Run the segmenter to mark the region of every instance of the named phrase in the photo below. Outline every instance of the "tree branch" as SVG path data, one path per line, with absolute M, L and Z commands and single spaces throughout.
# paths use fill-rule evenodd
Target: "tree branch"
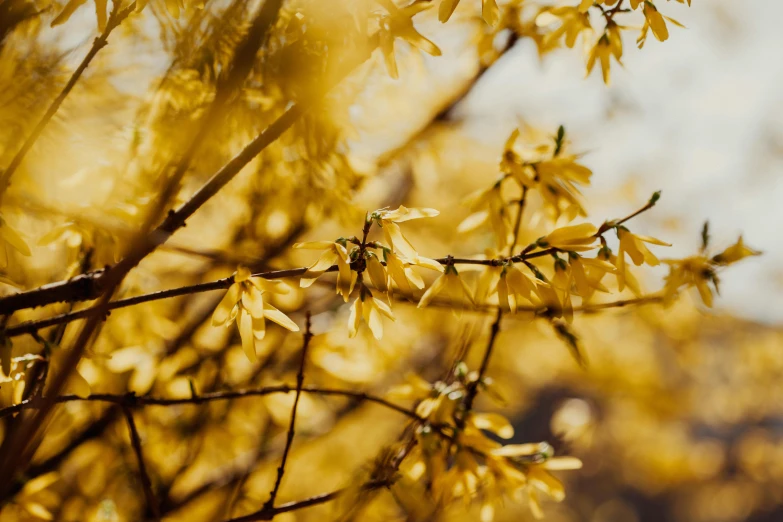
M 127 307 L 143 303 L 164 299 L 222 289 L 226 289 L 232 285 L 234 281 L 233 276 L 214 281 L 190 285 L 117 300 L 108 303 L 106 311 Z M 12 337 L 32 333 L 44 328 L 89 317 L 98 312 L 98 306 L 93 306 L 85 309 L 62 314 L 45 319 L 20 323 L 6 329 L 5 336 Z M 548 255 L 556 251 L 555 249 L 547 249 L 542 251 L 523 254 L 503 259 L 477 259 L 445 257 L 436 259 L 441 264 L 458 264 L 492 266 L 500 266 L 504 261 L 519 262 Z M 265 279 L 278 279 L 301 276 L 307 271 L 307 267 L 297 268 L 256 273 L 252 277 L 261 277 Z M 337 265 L 333 265 L 324 272 L 337 272 Z
M 154 520 L 160 521 L 160 509 L 152 488 L 151 480 L 147 471 L 143 456 L 140 437 L 134 420 L 132 411 L 127 406 L 123 406 L 123 411 L 128 427 L 132 446 L 138 462 L 139 471 L 144 492 L 149 510 L 153 514 Z
M 313 496 L 302 500 L 290 502 L 279 506 L 275 508 L 263 508 L 257 512 L 242 516 L 229 519 L 225 522 L 247 522 L 271 520 L 277 515 L 318 505 L 334 500 L 351 488 L 344 488 L 328 493 Z M 391 486 L 392 482 L 387 479 L 382 481 L 369 481 L 362 486 L 362 491 L 370 491 Z
M 304 372 L 309 344 L 312 337 L 311 328 L 311 317 L 308 311 L 306 318 L 306 324 L 300 365 L 297 377 L 297 385 L 295 397 L 291 412 L 291 416 L 284 449 L 282 455 L 280 465 L 277 470 L 277 477 L 269 498 L 263 507 L 266 509 L 274 509 L 274 504 L 282 482 L 289 452 L 292 445 L 295 433 L 295 424 L 298 405 L 304 382 Z
M 295 392 L 297 387 L 283 384 L 255 389 L 218 392 L 197 395 L 185 398 L 167 398 L 148 396 L 137 396 L 133 394 L 93 394 L 86 397 L 82 397 L 75 395 L 64 395 L 46 398 L 33 398 L 5 408 L 0 409 L 0 419 L 27 410 L 39 409 L 45 401 L 57 404 L 70 402 L 91 401 L 111 403 L 130 408 L 141 406 L 170 406 L 192 404 L 202 404 L 214 401 L 263 396 L 278 393 L 286 393 Z M 301 392 L 327 396 L 342 396 L 375 403 L 398 412 L 415 420 L 422 420 L 416 413 L 386 400 L 381 397 L 364 392 L 312 386 L 302 386 Z

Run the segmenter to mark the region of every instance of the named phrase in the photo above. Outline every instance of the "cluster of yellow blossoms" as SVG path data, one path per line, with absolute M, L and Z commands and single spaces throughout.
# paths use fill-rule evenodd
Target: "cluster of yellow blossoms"
M 623 48 L 621 30 L 637 30 L 634 26 L 618 24 L 615 18 L 619 15 L 641 11 L 644 21 L 637 42 L 638 47 L 642 48 L 650 31 L 658 41 L 668 40 L 669 34 L 666 22 L 682 27 L 676 20 L 661 14 L 652 0 L 629 0 L 629 7 L 624 6 L 624 0 L 581 0 L 578 6 L 565 6 L 545 7 L 539 12 L 535 23 L 543 28 L 556 27 L 541 38 L 539 46 L 542 53 L 557 47 L 562 39 L 567 47 L 573 48 L 579 36 L 583 37 L 587 49 L 587 73 L 590 74 L 598 61 L 601 65 L 604 82 L 608 84 L 610 80 L 610 60 L 613 56 L 617 62 L 622 64 Z M 589 13 L 591 8 L 597 9 L 600 13 L 604 26 L 597 40 L 590 40 L 594 32 Z M 690 5 L 690 0 L 676 0 L 680 3 Z
M 620 25 L 615 18 L 638 12 L 643 15 L 643 23 L 636 43 L 641 49 L 650 31 L 658 41 L 668 40 L 667 22 L 680 26 L 679 22 L 660 13 L 653 0 L 566 0 L 534 9 L 535 15 L 531 21 L 521 20 L 525 0 L 512 0 L 499 3 L 495 0 L 481 0 L 482 17 L 493 36 L 504 30 L 511 30 L 518 37 L 530 37 L 535 41 L 542 55 L 564 44 L 572 49 L 581 35 L 586 51 L 588 75 L 597 63 L 601 64 L 604 81 L 609 84 L 611 56 L 620 64 L 623 53 L 621 30 L 638 30 L 636 25 Z M 390 0 L 345 0 L 340 9 L 356 28 L 358 37 L 357 47 L 376 37 L 389 74 L 393 78 L 399 77 L 395 53 L 395 40 L 400 39 L 433 56 L 439 56 L 441 52 L 437 45 L 416 30 L 413 19 L 422 12 L 438 4 L 438 19 L 444 23 L 451 19 L 461 0 L 420 0 L 405 2 Z M 177 18 L 186 10 L 203 9 L 204 1 L 164 0 L 165 8 L 172 17 Z M 65 23 L 78 8 L 85 4 L 87 0 L 68 0 L 51 23 L 57 25 Z M 94 0 L 98 31 L 105 31 L 109 19 L 107 0 Z M 304 19 L 314 9 L 309 0 L 301 0 L 286 7 L 293 10 Z M 591 20 L 591 12 L 604 23 L 601 30 L 594 29 L 595 21 Z M 140 12 L 146 5 L 148 0 L 136 0 L 135 9 Z M 679 3 L 690 5 L 690 0 L 675 0 Z
M 276 294 L 289 292 L 289 288 L 282 282 L 251 276 L 250 271 L 244 267 L 240 267 L 234 276 L 234 282 L 213 313 L 212 322 L 215 326 L 227 326 L 236 321 L 239 328 L 243 349 L 251 361 L 257 360 L 256 349 L 256 341 L 260 341 L 265 337 L 266 329 L 266 318 L 291 331 L 298 331 L 299 327 L 289 318 L 279 310 L 264 300 L 264 293 Z
M 349 319 L 349 333 L 351 337 L 356 336 L 362 318 L 378 340 L 383 335 L 382 316 L 395 320 L 390 307 L 393 281 L 407 298 L 414 297 L 414 293 L 425 286 L 423 279 L 412 268 L 417 266 L 449 274 L 440 262 L 419 255 L 401 230 L 399 224 L 410 220 L 438 216 L 438 211 L 431 209 L 409 209 L 401 205 L 397 210 L 380 209 L 368 214 L 365 221 L 364 235 L 361 240 L 355 237 L 349 239 L 341 238 L 333 242 L 316 242 L 295 244 L 293 248 L 325 249 L 317 262 L 310 266 L 300 281 L 300 286 L 306 288 L 336 263 L 338 272 L 337 291 L 347 303 L 358 284 L 359 295 L 353 302 Z M 374 224 L 382 229 L 385 241 L 368 241 L 367 237 Z M 377 292 L 375 296 L 363 277 L 365 273 L 369 276 L 369 281 Z M 433 289 L 441 285 L 437 281 L 427 292 L 433 294 Z M 385 294 L 386 302 L 376 296 Z M 426 292 L 421 301 L 428 296 Z
M 478 377 L 474 372 L 468 373 L 464 364 L 459 364 L 446 381 L 428 382 L 415 375 L 409 375 L 406 383 L 393 388 L 388 395 L 392 399 L 416 401 L 415 413 L 423 419 L 416 432 L 418 443 L 411 452 L 403 469 L 405 478 L 426 488 L 437 506 L 444 506 L 459 498 L 470 501 L 478 496 L 482 500 L 481 521 L 488 522 L 493 519 L 495 506 L 508 497 L 516 501 L 527 503 L 537 519 L 543 516 L 538 496 L 540 492 L 559 502 L 566 496 L 562 483 L 549 473 L 554 470 L 572 470 L 582 468 L 581 460 L 571 457 L 555 457 L 553 449 L 548 443 L 502 444 L 484 434 L 489 433 L 505 441 L 514 437 L 514 428 L 504 416 L 494 413 L 478 413 L 464 410 L 464 400 Z M 481 383 L 487 390 L 492 384 L 488 378 Z
M 459 227 L 462 232 L 489 224 L 499 249 L 484 257 L 430 259 L 419 254 L 401 229 L 402 222 L 438 216 L 435 209 L 417 208 L 378 209 L 366 215 L 361 237 L 298 244 L 294 247 L 321 250 L 319 258 L 301 274 L 300 287 L 307 288 L 327 272 L 336 272 L 336 291 L 346 303 L 351 300 L 348 332 L 353 338 L 364 322 L 377 340 L 383 335 L 383 318 L 395 320 L 391 307 L 393 295 L 417 300 L 420 308 L 432 303 L 436 296 L 449 294 L 447 305 L 458 308 L 476 305 L 499 307 L 500 312 L 516 313 L 523 306 L 548 319 L 580 365 L 586 362 L 572 328 L 575 296 L 585 308 L 596 293 L 612 293 L 606 281 L 614 277 L 617 292 L 629 289 L 637 298 L 670 302 L 685 288 L 696 287 L 705 305 L 711 306 L 713 289 L 717 290 L 719 269 L 758 253 L 739 242 L 711 257 L 706 254 L 708 235 L 705 229 L 701 254 L 678 260 L 663 260 L 671 268 L 661 292 L 645 295 L 630 266 L 656 266 L 662 263 L 647 245 L 670 246 L 664 241 L 632 232 L 626 225 L 632 218 L 654 207 L 661 194 L 656 192 L 642 208 L 624 218 L 604 222 L 599 226 L 584 222 L 562 226 L 515 251 L 521 230 L 529 224 L 521 219 L 526 205 L 533 196 L 538 196 L 537 220 L 543 216 L 553 221 L 569 221 L 586 216 L 578 187 L 588 185 L 593 172 L 579 162 L 579 154 L 568 153 L 564 127 L 560 127 L 554 137 L 529 149 L 518 146 L 520 132 L 515 130 L 506 143 L 499 165 L 500 177 L 488 188 L 468 198 L 473 212 Z M 501 415 L 472 412 L 472 402 L 479 388 L 487 390 L 491 382 L 485 375 L 469 372 L 462 362 L 447 380 L 430 383 L 411 376 L 406 384 L 391 391 L 391 397 L 416 401 L 418 443 L 405 467 L 409 478 L 424 485 L 440 506 L 458 498 L 483 499 L 482 520 L 492 520 L 493 505 L 505 496 L 526 500 L 537 517 L 541 512 L 536 492 L 543 492 L 555 500 L 563 499 L 563 487 L 547 470 L 577 469 L 582 463 L 572 458 L 553 458 L 550 445 L 540 444 L 503 445 L 485 436 L 487 431 L 504 440 L 513 436 L 513 427 Z M 240 269 L 213 318 L 215 325 L 237 321 L 245 350 L 253 359 L 255 340 L 263 339 L 267 318 L 295 332 L 297 325 L 264 300 L 264 293 L 281 293 L 288 289 L 283 283 L 252 276 L 246 269 Z M 457 270 L 458 264 L 482 265 L 475 292 Z M 418 267 L 440 272 L 430 287 L 414 269 Z M 369 239 L 375 227 L 382 232 L 382 239 Z M 616 235 L 616 247 L 610 248 L 608 234 Z M 512 207 L 518 208 L 512 224 Z M 494 254 L 506 249 L 507 256 Z

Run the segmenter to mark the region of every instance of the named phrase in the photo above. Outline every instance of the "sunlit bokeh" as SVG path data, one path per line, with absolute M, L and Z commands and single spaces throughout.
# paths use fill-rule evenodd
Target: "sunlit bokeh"
M 783 217 L 783 61 L 782 4 L 771 0 L 177 0 L 0 0 L 0 521 L 346 521 L 775 522 L 783 519 L 783 246 L 776 227 Z

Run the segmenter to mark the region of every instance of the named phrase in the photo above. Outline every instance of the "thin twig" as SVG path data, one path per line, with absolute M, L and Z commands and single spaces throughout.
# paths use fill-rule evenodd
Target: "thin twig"
M 209 282 L 195 284 L 112 301 L 105 307 L 106 311 L 132 306 L 152 301 L 217 290 L 226 289 L 234 283 L 233 275 L 225 278 Z M 98 305 L 80 310 L 62 314 L 45 319 L 20 323 L 6 329 L 5 336 L 12 337 L 32 333 L 44 328 L 89 317 L 98 312 Z M 504 261 L 513 262 L 519 262 L 548 255 L 556 251 L 555 249 L 547 249 L 542 251 L 522 254 L 504 259 L 476 259 L 444 257 L 435 260 L 441 263 L 493 266 L 500 266 Z M 253 274 L 253 277 L 261 277 L 265 279 L 279 279 L 291 277 L 299 277 L 307 272 L 307 267 L 300 267 L 291 269 L 270 271 Z M 333 265 L 324 272 L 337 272 L 337 265 Z
M 316 495 L 302 500 L 290 502 L 271 509 L 263 509 L 253 513 L 227 520 L 226 522 L 249 522 L 271 520 L 278 515 L 322 504 L 334 500 L 352 488 L 344 488 L 328 493 Z M 385 481 L 369 481 L 362 486 L 362 490 L 366 491 L 370 491 L 388 487 L 393 484 L 387 480 Z
M 297 377 L 297 383 L 296 392 L 292 408 L 285 446 L 282 455 L 280 464 L 277 470 L 277 477 L 273 488 L 267 501 L 264 506 L 264 509 L 274 509 L 274 504 L 282 482 L 289 452 L 292 445 L 295 434 L 295 424 L 298 405 L 304 382 L 304 372 L 309 344 L 312 337 L 311 328 L 311 317 L 309 311 L 306 316 L 306 324 L 300 365 Z
M 123 406 L 123 411 L 128 427 L 132 446 L 138 462 L 139 471 L 144 492 L 147 502 L 149 511 L 152 513 L 154 520 L 160 521 L 160 508 L 153 492 L 150 478 L 146 468 L 141 445 L 141 441 L 134 419 L 132 411 L 127 406 Z
M 201 394 L 184 398 L 167 398 L 148 396 L 137 396 L 133 394 L 94 394 L 84 397 L 73 395 L 62 395 L 57 397 L 39 398 L 33 398 L 5 408 L 0 409 L 0 418 L 15 414 L 25 410 L 38 409 L 46 402 L 57 404 L 82 401 L 112 403 L 127 407 L 152 406 L 196 405 L 215 401 L 262 396 L 279 393 L 288 393 L 296 391 L 297 387 L 283 384 L 255 389 L 239 390 Z M 366 392 L 311 386 L 302 386 L 301 391 L 305 393 L 328 396 L 342 396 L 378 404 L 407 416 L 415 420 L 421 420 L 416 413 L 383 398 Z
M 500 302 L 496 312 L 495 319 L 491 325 L 490 334 L 477 377 L 469 383 L 465 396 L 463 414 L 456 418 L 459 427 L 463 429 L 466 418 L 472 410 L 474 401 L 478 393 L 479 387 L 484 380 L 490 361 L 503 316 L 503 307 Z M 527 186 L 523 186 L 522 193 L 518 203 L 518 209 L 515 222 L 513 234 L 513 240 L 509 247 L 509 256 L 513 252 L 518 242 L 520 230 L 528 192 Z M 522 253 L 520 257 L 525 256 Z

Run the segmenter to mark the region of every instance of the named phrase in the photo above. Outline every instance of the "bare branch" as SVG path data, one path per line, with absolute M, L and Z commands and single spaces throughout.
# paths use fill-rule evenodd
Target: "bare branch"
M 277 515 L 302 509 L 322 504 L 334 500 L 346 492 L 348 488 L 338 490 L 310 497 L 302 500 L 290 502 L 279 506 L 275 508 L 263 508 L 255 513 L 230 519 L 225 522 L 247 522 L 271 520 Z M 393 484 L 389 481 L 369 481 L 362 486 L 362 490 L 369 491 L 391 486 Z
M 281 485 L 289 452 L 292 445 L 295 433 L 295 424 L 298 405 L 304 382 L 304 372 L 309 344 L 312 337 L 311 328 L 311 317 L 308 311 L 306 318 L 306 325 L 300 365 L 297 377 L 297 385 L 295 397 L 291 412 L 291 417 L 280 465 L 277 470 L 277 477 L 269 498 L 263 507 L 269 509 L 273 509 L 275 501 Z
M 22 411 L 40 408 L 44 402 L 51 402 L 55 404 L 84 401 L 93 401 L 117 404 L 126 407 L 151 406 L 169 406 L 191 404 L 202 404 L 214 401 L 263 396 L 278 393 L 289 393 L 296 390 L 296 386 L 284 385 L 276 385 L 256 389 L 227 391 L 196 395 L 192 397 L 182 398 L 164 398 L 148 396 L 137 396 L 133 394 L 94 394 L 84 397 L 73 395 L 65 395 L 47 398 L 33 398 L 5 408 L 0 409 L 0 418 L 18 413 Z M 408 409 L 366 392 L 309 386 L 303 386 L 301 392 L 327 396 L 342 396 L 375 403 L 396 411 L 415 420 L 420 420 L 419 416 Z
M 147 471 L 143 456 L 140 437 L 134 420 L 132 411 L 127 406 L 123 406 L 123 411 L 128 427 L 132 446 L 138 462 L 139 471 L 144 492 L 149 510 L 153 514 L 154 520 L 160 521 L 160 509 L 152 488 L 151 480 Z

